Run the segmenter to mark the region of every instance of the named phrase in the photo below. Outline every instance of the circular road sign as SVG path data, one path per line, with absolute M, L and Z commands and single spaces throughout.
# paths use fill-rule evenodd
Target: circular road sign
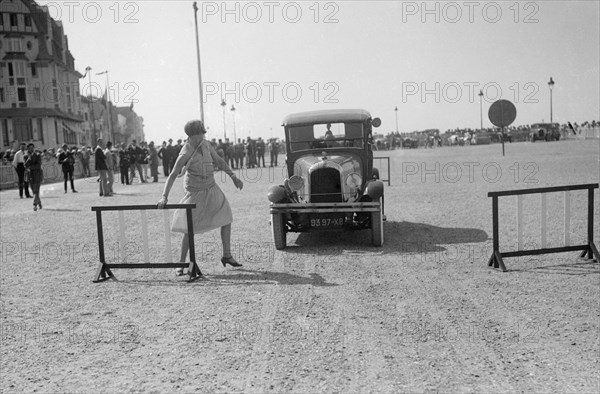
M 513 123 L 516 117 L 516 109 L 513 103 L 507 100 L 498 100 L 493 103 L 489 109 L 488 114 L 489 119 L 491 123 L 498 127 L 504 127 L 508 126 Z

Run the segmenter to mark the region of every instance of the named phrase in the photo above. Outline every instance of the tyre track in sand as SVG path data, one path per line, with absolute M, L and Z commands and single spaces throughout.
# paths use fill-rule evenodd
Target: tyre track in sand
M 437 268 L 426 272 L 421 271 L 413 275 L 420 285 L 410 288 L 424 301 L 420 304 L 425 307 L 427 314 L 435 321 L 446 327 L 466 328 L 464 322 L 457 322 L 448 311 L 456 309 L 466 310 L 475 315 L 474 324 L 479 330 L 472 329 L 467 325 L 467 335 L 456 330 L 456 336 L 453 341 L 446 335 L 443 341 L 449 344 L 456 352 L 457 360 L 463 367 L 463 372 L 472 371 L 463 377 L 462 382 L 470 381 L 469 385 L 480 390 L 505 391 L 513 392 L 524 387 L 517 379 L 532 379 L 525 371 L 519 370 L 522 366 L 514 359 L 509 359 L 510 347 L 513 353 L 525 354 L 536 359 L 533 364 L 544 365 L 543 361 L 537 356 L 538 352 L 531 352 L 526 337 L 522 338 L 523 332 L 519 331 L 521 317 L 503 303 L 490 301 L 494 298 L 475 297 L 471 294 L 474 289 L 465 287 L 465 281 L 456 280 Z M 524 389 L 545 391 L 562 390 L 574 393 L 578 389 L 555 368 L 547 365 L 547 377 L 539 376 L 540 386 L 531 386 Z M 495 307 L 497 315 L 501 315 L 504 320 L 515 324 L 507 327 L 498 327 L 498 322 L 493 322 L 489 309 Z M 489 381 L 496 383 L 491 387 L 485 387 L 486 383 L 477 378 L 489 375 Z M 551 378 L 560 381 L 553 385 L 549 382 Z M 488 320 L 484 324 L 479 320 L 483 317 Z M 465 316 L 469 313 L 459 312 L 459 316 Z M 496 325 L 495 330 L 486 324 Z

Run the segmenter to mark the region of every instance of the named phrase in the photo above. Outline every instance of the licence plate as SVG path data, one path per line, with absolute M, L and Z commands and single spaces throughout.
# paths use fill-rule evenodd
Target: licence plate
M 310 221 L 310 227 L 317 229 L 322 228 L 336 228 L 343 227 L 344 221 L 345 216 L 335 215 L 328 216 L 322 215 L 317 216 L 311 216 Z

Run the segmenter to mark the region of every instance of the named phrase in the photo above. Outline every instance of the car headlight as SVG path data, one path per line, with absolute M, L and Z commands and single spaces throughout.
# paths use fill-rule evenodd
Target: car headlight
M 289 187 L 292 192 L 296 192 L 300 190 L 304 187 L 304 180 L 301 176 L 297 175 L 294 175 L 289 178 Z
M 346 182 L 347 186 L 351 188 L 359 188 L 362 184 L 362 179 L 360 175 L 356 173 L 352 173 L 347 177 Z

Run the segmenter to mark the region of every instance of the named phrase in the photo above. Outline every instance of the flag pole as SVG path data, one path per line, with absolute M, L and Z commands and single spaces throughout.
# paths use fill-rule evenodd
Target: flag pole
M 199 88 L 200 110 L 200 117 L 203 124 L 204 124 L 203 98 L 203 92 L 202 83 L 201 70 L 200 53 L 199 42 L 198 29 L 198 25 L 197 10 L 198 12 L 197 2 L 194 2 L 193 4 L 195 23 L 195 34 L 196 40 L 197 58 L 198 72 Z

